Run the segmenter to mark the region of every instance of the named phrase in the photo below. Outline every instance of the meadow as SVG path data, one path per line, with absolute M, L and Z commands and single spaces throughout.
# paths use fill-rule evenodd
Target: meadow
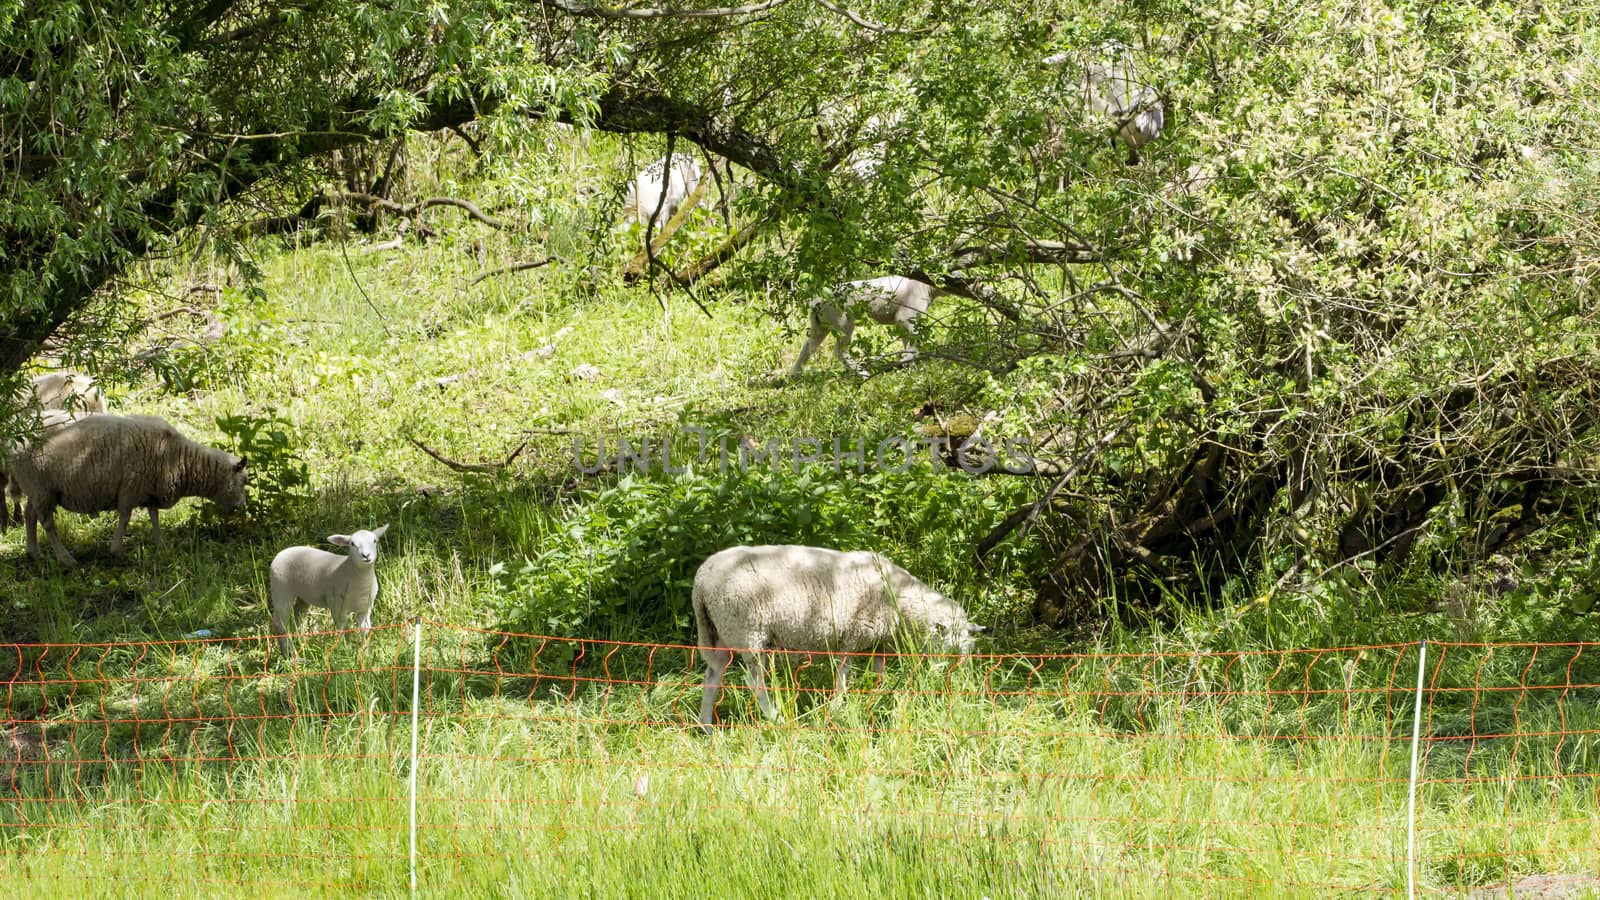
M 116 409 L 161 414 L 197 438 L 246 450 L 256 475 L 250 516 L 225 520 L 191 500 L 167 517 L 168 547 L 154 548 L 138 515 L 125 561 L 106 554 L 112 517 L 61 516 L 80 568 L 28 561 L 17 529 L 0 541 L 7 741 L 0 751 L 0 882 L 27 896 L 408 895 L 412 623 L 423 619 L 418 769 L 418 892 L 430 896 L 1231 896 L 1399 893 L 1406 889 L 1407 788 L 1418 639 L 1460 637 L 1444 614 L 1400 614 L 1374 591 L 1336 605 L 1316 595 L 1194 604 L 1150 620 L 1120 616 L 1110 596 L 1099 630 L 1062 635 L 1026 627 L 1031 587 L 1020 572 L 1039 543 L 1014 541 L 979 569 L 970 546 L 1034 488 L 1022 477 L 975 475 L 920 459 L 900 472 L 782 463 L 732 472 L 699 458 L 682 472 L 594 470 L 596 442 L 656 440 L 694 458 L 695 441 L 917 438 L 916 410 L 1003 398 L 1004 388 L 939 355 L 861 382 L 823 353 L 797 384 L 777 384 L 798 343 L 798 308 L 730 290 L 705 308 L 570 266 L 481 280 L 473 240 L 504 260 L 522 252 L 512 236 L 462 224 L 434 243 L 388 252 L 357 243 L 259 244 L 259 292 L 238 287 L 220 262 L 165 277 L 219 285 L 220 342 L 175 344 L 140 378 L 107 385 Z M 1542 873 L 1593 873 L 1600 827 L 1596 649 L 1582 645 L 1490 647 L 1442 644 L 1429 675 L 1417 821 L 1421 887 L 1456 891 Z M 782 540 L 873 547 L 959 599 L 992 630 L 971 660 L 905 657 L 831 701 L 829 666 L 801 661 L 783 671 L 785 718 L 763 723 L 734 673 L 713 736 L 692 727 L 701 669 L 688 616 L 688 581 L 705 554 L 732 543 Z M 386 523 L 373 636 L 310 634 L 297 670 L 267 648 L 266 565 L 278 548 Z M 1496 640 L 1548 640 L 1561 613 L 1502 609 Z M 864 329 L 857 347 L 892 355 L 894 341 Z

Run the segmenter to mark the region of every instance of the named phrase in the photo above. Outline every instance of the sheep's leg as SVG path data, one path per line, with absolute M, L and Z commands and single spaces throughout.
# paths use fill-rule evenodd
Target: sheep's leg
M 789 372 L 789 379 L 797 379 L 811 356 L 820 345 L 827 335 L 827 330 L 819 320 L 813 315 L 810 319 L 810 325 L 807 337 L 794 363 Z
M 34 559 L 42 559 L 42 553 L 39 548 L 37 538 L 37 511 L 32 501 L 30 500 L 25 511 L 24 520 L 27 554 Z
M 840 697 L 846 693 L 851 656 L 847 653 L 839 653 L 838 658 L 835 697 Z
M 712 649 L 707 652 L 707 667 L 704 682 L 699 720 L 703 728 L 709 733 L 725 672 L 733 657 L 733 651 L 725 649 Z
M 841 363 L 857 375 L 864 378 L 868 376 L 866 369 L 848 352 L 853 336 L 855 324 L 853 319 L 846 318 L 841 324 L 835 338 L 834 350 L 836 356 Z
M 288 634 L 291 618 L 295 619 L 295 625 L 298 625 L 298 609 L 300 605 L 293 595 L 278 591 L 274 591 L 271 598 L 271 632 L 276 638 L 280 653 L 286 659 L 293 657 L 293 644 Z
M 886 656 L 882 655 L 875 655 L 873 665 L 875 673 L 881 676 L 885 672 Z
M 751 673 L 751 684 L 758 706 L 766 718 L 776 718 L 778 714 L 777 708 L 771 699 L 766 689 L 765 679 L 766 655 L 758 650 L 746 655 L 746 661 Z
M 45 532 L 57 559 L 63 566 L 72 567 L 76 565 L 76 561 L 64 545 L 60 538 L 56 528 L 54 508 L 49 508 L 37 514 L 38 521 L 43 525 Z M 35 516 L 31 500 L 29 506 L 29 534 L 31 539 L 33 532 L 33 521 Z M 34 556 L 38 559 L 36 540 L 31 547 L 35 552 Z
M 917 357 L 918 351 L 916 344 L 916 331 L 910 324 L 905 324 L 900 327 L 901 337 L 903 348 L 900 364 L 904 366 L 910 365 Z
M 151 527 L 151 537 L 152 545 L 158 548 L 162 548 L 162 540 L 159 522 L 159 509 L 154 506 L 146 507 L 149 516 Z
M 133 506 L 118 506 L 118 521 L 111 542 L 110 551 L 113 556 L 120 556 L 123 552 L 123 544 L 127 528 L 133 510 Z

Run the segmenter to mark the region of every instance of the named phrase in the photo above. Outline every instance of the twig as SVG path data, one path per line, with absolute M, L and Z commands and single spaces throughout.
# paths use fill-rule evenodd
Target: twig
M 904 35 L 914 35 L 922 33 L 922 30 L 895 28 L 868 20 L 849 9 L 832 3 L 827 0 L 817 0 L 818 4 L 828 10 L 844 17 L 860 27 L 876 32 L 882 33 Z
M 1025 535 L 1041 511 L 1050 504 L 1067 483 L 1099 456 L 1103 451 L 1127 426 L 1123 423 L 1110 430 L 1089 447 L 1051 486 L 1038 500 L 1008 517 L 980 541 L 975 548 L 976 557 L 980 560 L 1012 531 L 1016 531 L 1019 538 Z
M 366 203 L 370 206 L 377 206 L 407 216 L 415 216 L 420 212 L 435 206 L 451 206 L 465 211 L 473 218 L 493 228 L 504 230 L 510 227 L 505 223 L 488 216 L 473 201 L 444 196 L 428 198 L 411 204 L 404 204 L 373 194 L 361 192 L 349 192 L 337 196 L 346 200 Z
M 539 268 L 552 262 L 558 261 L 557 257 L 549 256 L 541 260 L 531 261 L 523 261 L 511 264 L 483 273 L 468 283 L 469 287 L 477 284 L 491 277 Z
M 346 240 L 341 239 L 338 243 L 346 269 L 363 300 L 379 319 L 380 325 L 386 336 L 393 336 L 387 326 L 387 318 L 376 305 L 360 281 L 348 256 Z
M 530 441 L 526 439 L 520 444 L 501 463 L 464 463 L 450 459 L 410 436 L 404 436 L 404 440 L 421 450 L 435 460 L 456 472 L 465 473 L 473 472 L 494 474 L 511 464 L 526 447 Z
M 681 10 L 658 8 L 626 8 L 622 9 L 581 6 L 561 0 L 550 0 L 551 4 L 565 12 L 576 16 L 617 19 L 696 18 L 730 17 L 764 12 L 785 4 L 789 0 L 772 0 L 740 6 Z

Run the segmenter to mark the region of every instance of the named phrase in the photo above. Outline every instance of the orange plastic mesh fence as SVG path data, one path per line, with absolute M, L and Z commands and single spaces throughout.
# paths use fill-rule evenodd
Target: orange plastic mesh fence
M 857 656 L 846 695 L 835 696 L 833 657 L 775 653 L 768 679 L 776 716 L 757 709 L 743 664 L 731 666 L 707 731 L 698 726 L 704 663 L 695 647 L 520 635 L 422 623 L 417 792 L 418 883 L 434 890 L 561 871 L 588 853 L 683 849 L 719 825 L 742 829 L 724 848 L 750 852 L 776 840 L 842 858 L 871 852 L 988 866 L 1039 886 L 1155 893 L 1404 893 L 1407 888 L 1407 802 L 1418 644 L 1252 652 L 1117 654 L 888 655 L 883 673 Z M 116 875 L 119 884 L 186 892 L 242 887 L 332 893 L 401 891 L 408 882 L 412 707 L 412 623 L 300 636 L 298 664 L 285 664 L 262 637 L 131 643 L 0 645 L 0 881 L 40 893 L 69 877 Z M 1555 874 L 1594 887 L 1600 840 L 1600 644 L 1429 644 L 1422 691 L 1415 872 L 1424 893 L 1502 885 Z

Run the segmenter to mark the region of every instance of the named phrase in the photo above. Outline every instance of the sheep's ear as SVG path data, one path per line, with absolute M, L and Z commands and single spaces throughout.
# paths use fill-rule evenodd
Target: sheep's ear
M 976 634 L 986 630 L 986 626 L 979 624 L 969 623 L 967 629 L 970 634 Z
M 247 460 L 242 456 L 233 467 L 234 471 L 245 471 L 247 464 Z
M 380 538 L 383 536 L 389 526 L 387 522 L 385 524 L 374 530 L 373 533 L 375 537 Z
M 328 541 L 334 545 L 347 546 L 350 544 L 351 540 L 348 535 L 340 534 L 333 534 L 328 537 Z

